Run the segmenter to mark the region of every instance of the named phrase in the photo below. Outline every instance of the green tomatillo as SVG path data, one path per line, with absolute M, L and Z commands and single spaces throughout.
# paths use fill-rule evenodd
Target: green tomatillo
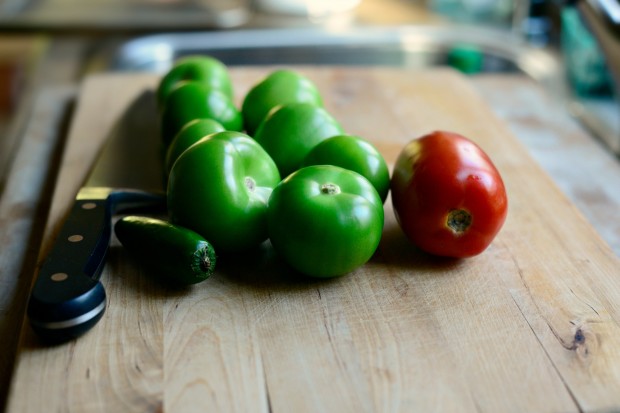
M 359 137 L 351 135 L 338 135 L 327 139 L 321 142 L 312 149 L 304 159 L 304 166 L 325 164 L 339 166 L 356 172 L 360 174 L 370 181 L 378 192 L 383 203 L 386 200 L 390 185 L 390 174 L 385 160 L 379 151 L 369 142 Z
M 337 121 L 324 109 L 308 103 L 293 103 L 280 106 L 269 114 L 260 125 L 254 136 L 255 140 L 268 152 L 278 166 L 281 176 L 285 177 L 300 168 L 305 157 L 315 145 L 328 138 L 343 133 L 343 129 Z
M 225 131 L 213 134 L 202 139 L 182 153 L 173 165 L 169 176 L 167 193 L 168 209 L 171 222 L 188 228 L 208 239 L 219 252 L 241 251 L 258 245 L 267 239 L 267 209 L 268 201 L 273 189 L 280 182 L 280 176 L 274 162 L 258 143 L 248 136 L 238 132 Z
M 252 87 L 246 95 L 242 104 L 242 112 L 247 133 L 253 135 L 261 122 L 274 107 L 289 103 L 302 102 L 309 103 L 318 106 L 322 106 L 322 99 L 318 89 L 312 81 L 303 75 L 295 71 L 291 70 L 282 69 L 271 72 L 268 76 Z
M 240 112 L 226 95 L 220 91 L 211 88 L 206 84 L 194 81 L 178 82 L 170 92 L 165 100 L 161 115 L 161 133 L 164 144 L 168 146 L 179 131 L 190 121 L 201 118 L 213 119 L 221 124 L 228 131 L 241 131 L 243 127 L 243 120 Z
M 186 149 L 204 137 L 213 133 L 225 131 L 225 128 L 218 122 L 212 119 L 195 119 L 195 120 L 188 122 L 173 139 L 167 150 L 165 160 L 166 171 L 168 174 L 174 162 Z
M 178 83 L 185 81 L 195 81 L 203 83 L 213 89 L 219 90 L 232 100 L 234 97 L 232 83 L 226 66 L 219 60 L 209 56 L 203 55 L 190 55 L 177 60 L 170 69 L 161 79 L 157 89 L 157 99 L 160 106 L 161 107 L 169 94 Z
M 325 165 L 303 167 L 283 180 L 274 190 L 269 201 L 268 216 L 269 237 L 276 252 L 292 267 L 298 271 L 309 276 L 326 278 L 340 276 L 350 272 L 367 262 L 374 253 L 380 241 L 384 223 L 384 211 L 382 202 L 372 184 L 358 173 L 335 166 Z

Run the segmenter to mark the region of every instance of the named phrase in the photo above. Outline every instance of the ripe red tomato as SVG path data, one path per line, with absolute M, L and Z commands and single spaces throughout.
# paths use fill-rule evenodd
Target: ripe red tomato
M 396 162 L 391 180 L 392 202 L 398 222 L 409 239 L 422 250 L 435 255 L 455 257 L 469 257 L 479 254 L 487 248 L 501 228 L 507 215 L 507 197 L 503 180 L 487 154 L 475 143 L 456 133 L 437 131 L 410 142 L 403 148 Z

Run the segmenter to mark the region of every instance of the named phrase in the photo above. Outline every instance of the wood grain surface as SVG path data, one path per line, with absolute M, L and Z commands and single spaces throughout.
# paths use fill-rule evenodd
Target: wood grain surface
M 509 126 L 513 133 L 527 148 L 531 156 L 549 175 L 562 191 L 582 213 L 617 255 L 620 256 L 620 192 L 617 187 L 620 180 L 620 157 L 615 156 L 601 140 L 595 138 L 574 118 L 568 116 L 566 102 L 559 102 L 551 96 L 536 82 L 524 76 L 487 74 L 468 78 L 497 116 Z
M 383 68 L 300 68 L 322 91 L 328 110 L 351 132 L 372 141 L 391 163 L 406 141 L 438 128 L 460 132 L 479 143 L 494 161 L 505 179 L 510 202 L 507 223 L 490 248 L 479 256 L 465 260 L 442 260 L 421 254 L 408 243 L 397 224 L 388 198 L 384 234 L 377 253 L 365 266 L 341 278 L 319 282 L 294 277 L 266 243 L 260 250 L 234 260 L 221 259 L 214 277 L 187 290 L 170 290 L 153 282 L 114 239 L 102 279 L 110 300 L 106 315 L 92 331 L 76 341 L 56 347 L 42 347 L 28 327 L 24 327 L 7 407 L 9 412 L 202 412 L 206 411 L 275 412 L 394 412 L 398 411 L 485 412 L 608 412 L 620 410 L 620 261 L 462 76 L 452 71 L 415 72 Z M 49 245 L 109 128 L 139 94 L 157 83 L 157 76 L 127 74 L 90 77 L 82 87 L 46 229 L 45 246 Z M 231 68 L 238 100 L 273 68 Z

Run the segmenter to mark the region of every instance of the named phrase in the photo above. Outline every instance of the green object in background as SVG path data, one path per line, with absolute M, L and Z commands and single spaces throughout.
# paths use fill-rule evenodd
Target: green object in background
M 473 24 L 484 24 L 484 25 L 505 27 L 510 25 L 514 6 L 515 0 L 426 0 L 426 4 L 429 10 L 454 22 Z
M 576 9 L 572 7 L 567 7 L 562 10 L 561 17 L 562 28 L 561 33 L 561 46 L 564 54 L 568 79 L 574 91 L 580 95 L 607 94 L 611 92 L 611 81 L 604 57 L 594 37 L 583 23 Z
M 483 70 L 484 56 L 481 50 L 476 46 L 465 44 L 456 45 L 451 48 L 448 53 L 448 65 L 457 69 L 466 74 L 472 74 L 479 73 Z

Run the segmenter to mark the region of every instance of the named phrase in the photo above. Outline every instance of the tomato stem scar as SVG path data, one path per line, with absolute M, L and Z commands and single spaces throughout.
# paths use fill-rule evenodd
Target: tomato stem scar
M 471 225 L 472 221 L 472 216 L 468 211 L 461 209 L 452 209 L 448 214 L 446 221 L 446 225 L 455 235 L 460 235 L 466 232 Z
M 321 193 L 328 195 L 335 195 L 340 193 L 341 191 L 339 186 L 335 184 L 331 183 L 326 183 L 321 186 Z
M 252 192 L 254 191 L 256 187 L 256 183 L 255 180 L 250 177 L 245 177 L 244 183 L 248 190 Z

